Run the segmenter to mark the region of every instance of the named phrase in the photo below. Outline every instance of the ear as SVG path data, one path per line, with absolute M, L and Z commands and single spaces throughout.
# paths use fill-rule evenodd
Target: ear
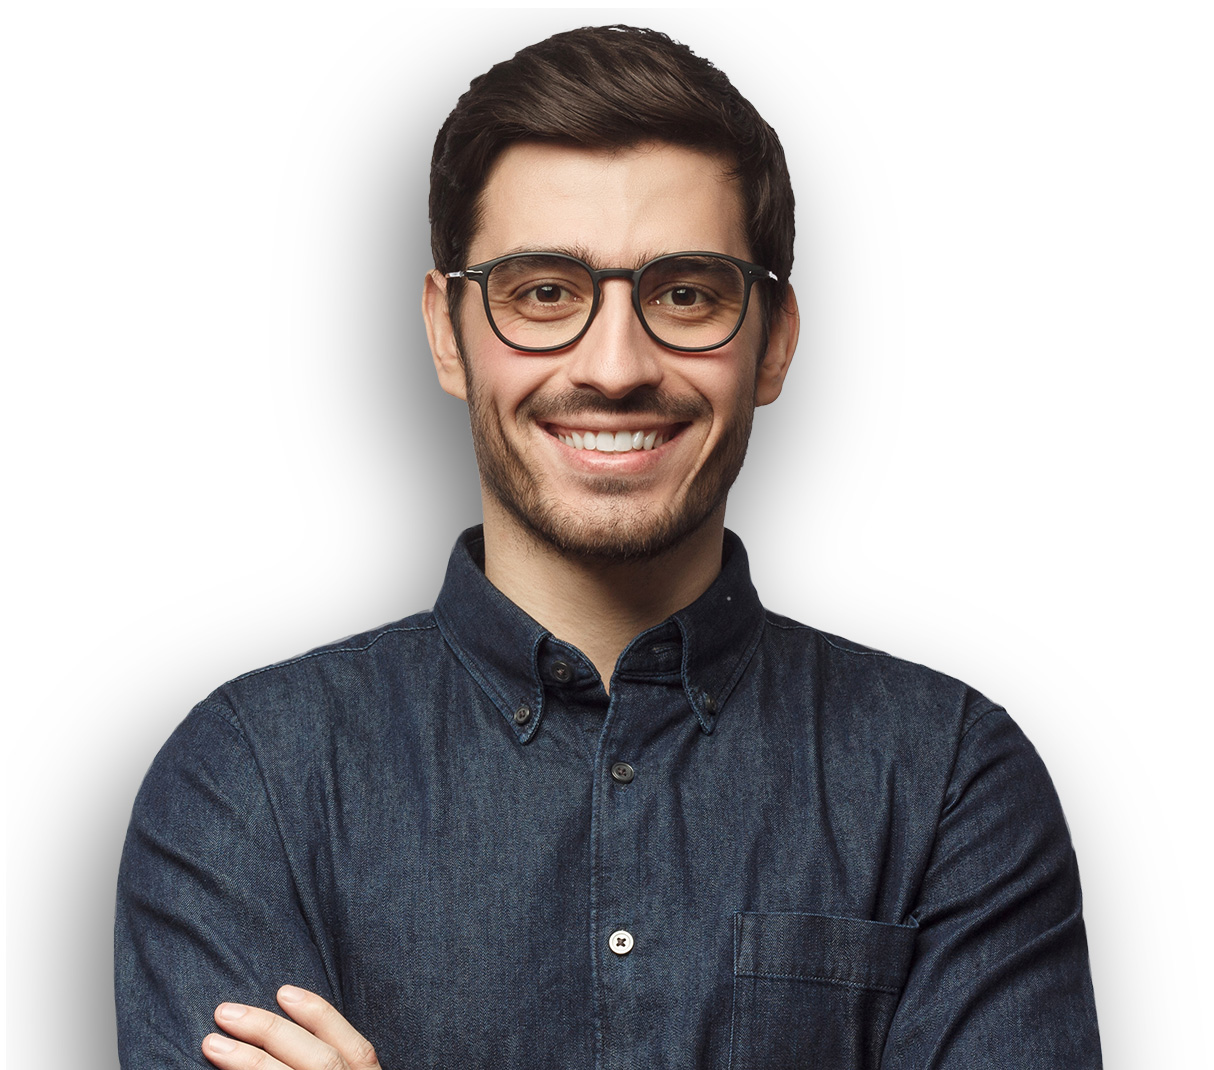
M 783 304 L 777 309 L 770 325 L 767 347 L 761 358 L 756 384 L 756 405 L 766 405 L 776 400 L 779 395 L 796 347 L 799 334 L 800 318 L 795 294 L 791 286 L 787 290 Z
M 455 332 L 452 325 L 447 295 L 448 280 L 438 270 L 432 270 L 425 276 L 422 299 L 422 311 L 430 346 L 440 385 L 445 392 L 467 402 L 467 383 L 464 366 L 456 342 Z

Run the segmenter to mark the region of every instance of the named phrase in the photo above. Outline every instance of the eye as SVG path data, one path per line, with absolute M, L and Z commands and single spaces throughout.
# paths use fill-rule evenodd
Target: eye
M 662 303 L 685 307 L 693 306 L 706 300 L 706 295 L 698 289 L 688 286 L 673 287 L 658 296 L 657 303 Z
M 523 296 L 530 297 L 540 303 L 556 303 L 568 298 L 568 294 L 563 287 L 553 283 L 546 283 L 535 287 Z
M 646 267 L 640 281 L 644 302 L 661 315 L 700 316 L 708 314 L 724 303 L 730 303 L 736 294 L 745 289 L 739 270 L 730 262 L 713 255 L 677 254 L 655 260 Z
M 651 300 L 654 305 L 663 308 L 671 309 L 675 308 L 696 310 L 701 312 L 706 311 L 718 302 L 715 296 L 710 290 L 697 286 L 689 285 L 675 285 L 658 292 Z
M 567 313 L 585 302 L 582 290 L 572 280 L 547 278 L 522 280 L 513 294 L 507 300 L 518 311 L 529 315 L 548 316 Z

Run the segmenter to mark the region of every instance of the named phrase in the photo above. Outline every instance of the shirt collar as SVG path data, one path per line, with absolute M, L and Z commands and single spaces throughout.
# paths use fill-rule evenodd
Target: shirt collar
M 485 578 L 483 529 L 479 526 L 464 531 L 456 542 L 435 608 L 437 626 L 459 659 L 500 711 L 522 744 L 533 738 L 544 715 L 545 683 L 541 668 L 572 648 L 557 639 L 497 589 Z M 726 530 L 722 570 L 704 594 L 660 624 L 636 636 L 621 655 L 615 671 L 620 677 L 678 675 L 691 710 L 705 733 L 711 733 L 761 637 L 764 613 L 750 578 L 746 553 L 738 536 Z

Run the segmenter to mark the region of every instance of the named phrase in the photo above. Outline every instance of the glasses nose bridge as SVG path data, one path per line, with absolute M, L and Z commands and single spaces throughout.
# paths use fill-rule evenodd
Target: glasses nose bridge
M 636 310 L 636 294 L 640 271 L 626 268 L 604 268 L 590 271 L 593 280 L 595 291 L 594 313 L 596 316 L 602 305 L 603 295 L 601 283 L 606 280 L 613 279 L 626 280 L 630 285 L 630 300 Z
M 608 279 L 620 279 L 628 281 L 634 291 L 641 272 L 625 268 L 606 268 L 590 271 L 595 285 L 599 291 L 601 301 L 601 283 Z

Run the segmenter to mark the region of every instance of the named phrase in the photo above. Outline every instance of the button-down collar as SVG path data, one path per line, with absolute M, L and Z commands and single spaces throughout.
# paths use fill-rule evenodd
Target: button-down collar
M 480 526 L 466 530 L 456 543 L 435 608 L 435 618 L 445 639 L 499 710 L 520 742 L 527 743 L 540 730 L 547 687 L 583 684 L 593 672 L 588 659 L 572 646 L 558 639 L 495 588 L 484 575 L 484 534 Z M 620 678 L 676 678 L 680 680 L 690 707 L 705 732 L 711 732 L 758 642 L 763 628 L 763 610 L 750 579 L 746 554 L 738 537 L 726 531 L 721 571 L 704 595 L 663 622 L 637 636 L 622 653 L 615 670 Z

